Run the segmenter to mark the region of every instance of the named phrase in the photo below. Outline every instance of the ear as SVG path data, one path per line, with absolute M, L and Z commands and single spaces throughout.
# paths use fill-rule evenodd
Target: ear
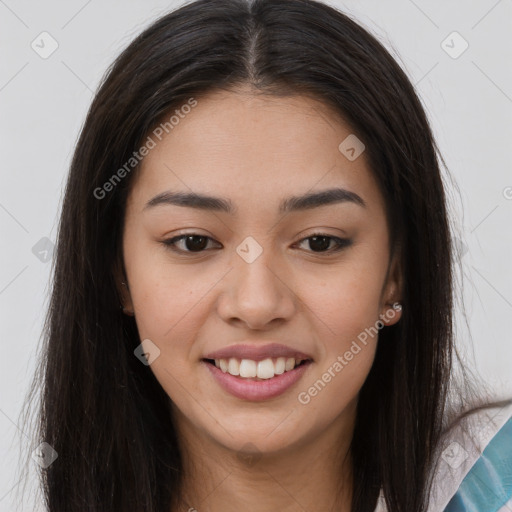
M 391 262 L 389 266 L 386 280 L 381 297 L 381 311 L 380 318 L 383 324 L 387 326 L 393 325 L 399 321 L 402 315 L 403 280 L 401 261 L 399 257 L 400 252 L 397 246 Z
M 129 316 L 134 316 L 134 312 L 132 300 L 131 295 L 129 288 L 128 282 L 121 257 L 118 257 L 114 263 L 113 272 L 114 280 L 123 312 Z

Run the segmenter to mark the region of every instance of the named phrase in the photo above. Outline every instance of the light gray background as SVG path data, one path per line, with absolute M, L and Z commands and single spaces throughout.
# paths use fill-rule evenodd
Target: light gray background
M 0 512 L 14 511 L 20 474 L 16 470 L 20 437 L 30 443 L 18 416 L 33 369 L 47 298 L 50 263 L 41 261 L 31 250 L 45 236 L 54 242 L 62 191 L 74 145 L 93 94 L 106 68 L 131 39 L 156 18 L 179 4 L 171 1 L 82 0 L 41 2 L 17 0 L 0 0 L 0 106 L 1 152 L 0 223 L 1 235 L 0 296 L 1 333 L 0 384 Z M 442 154 L 461 191 L 462 202 L 456 192 L 448 190 L 454 220 L 460 231 L 464 299 L 472 344 L 459 309 L 458 338 L 470 364 L 501 394 L 512 389 L 512 348 L 509 319 L 512 315 L 512 273 L 509 266 L 512 255 L 512 179 L 510 149 L 512 138 L 512 101 L 511 64 L 512 0 L 455 1 L 397 0 L 329 1 L 342 9 L 376 34 L 406 70 L 416 87 L 428 112 Z M 30 46 L 43 30 L 51 34 L 60 46 L 51 56 L 44 60 Z M 440 44 L 455 30 L 470 44 L 467 50 L 454 60 Z M 449 38 L 445 44 L 454 52 L 461 48 L 461 40 Z M 36 510 L 32 504 L 22 510 Z

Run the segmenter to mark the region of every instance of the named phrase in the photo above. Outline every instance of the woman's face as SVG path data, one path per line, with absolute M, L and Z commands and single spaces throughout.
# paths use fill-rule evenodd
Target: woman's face
M 210 93 L 193 107 L 181 109 L 172 126 L 150 134 L 155 144 L 144 159 L 128 199 L 123 242 L 124 260 L 128 286 L 123 305 L 134 311 L 140 337 L 149 356 L 150 368 L 171 400 L 176 425 L 186 425 L 189 432 L 236 451 L 250 443 L 261 453 L 301 447 L 353 418 L 357 396 L 373 363 L 380 324 L 394 324 L 401 316 L 389 304 L 400 298 L 396 265 L 389 266 L 390 248 L 383 198 L 368 167 L 363 148 L 351 135 L 351 129 L 320 103 L 302 96 L 282 98 L 260 97 L 242 91 Z M 225 358 L 231 372 L 259 370 L 262 379 L 229 375 L 204 359 L 212 353 L 244 344 L 257 351 L 231 352 L 238 357 Z M 269 343 L 280 344 L 307 357 L 311 361 L 295 370 L 283 372 L 281 356 L 289 360 L 291 352 L 265 350 Z M 170 195 L 179 193 L 215 197 L 216 201 L 173 201 Z M 333 189 L 342 189 L 350 193 L 334 193 L 308 201 L 297 198 Z M 176 240 L 172 246 L 166 242 L 183 234 L 195 237 Z

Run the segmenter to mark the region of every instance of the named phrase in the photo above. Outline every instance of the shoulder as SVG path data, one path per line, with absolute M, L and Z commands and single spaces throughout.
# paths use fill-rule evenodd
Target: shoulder
M 509 512 L 512 508 L 512 401 L 506 405 L 478 409 L 457 421 L 443 435 L 440 443 L 435 467 L 433 473 L 428 512 L 469 512 L 480 511 Z M 384 497 L 381 491 L 375 512 L 387 512 Z
M 488 510 L 499 511 L 512 497 L 512 402 L 507 405 L 478 409 L 458 422 L 444 434 L 439 449 L 439 454 L 432 481 L 431 496 L 428 512 L 462 512 L 480 510 Z

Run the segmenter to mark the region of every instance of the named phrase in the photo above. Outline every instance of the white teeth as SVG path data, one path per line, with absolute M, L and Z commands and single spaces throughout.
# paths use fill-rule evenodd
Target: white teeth
M 233 358 L 230 358 L 228 364 L 228 369 L 227 371 L 232 375 L 236 376 L 240 375 L 241 370 L 241 366 L 237 360 Z
M 286 361 L 284 357 L 280 357 L 279 359 L 278 357 L 274 366 L 274 373 L 277 375 L 282 374 L 286 371 L 285 370 Z
M 289 371 L 293 369 L 295 365 L 295 359 L 293 358 L 288 358 L 286 361 L 285 367 L 285 371 Z
M 240 363 L 239 368 L 240 372 L 239 373 L 240 376 L 246 378 L 253 378 L 257 376 L 257 364 L 254 360 L 243 359 Z M 231 363 L 234 361 L 238 367 L 238 363 L 235 358 L 231 358 L 228 372 L 233 375 L 230 370 L 231 370 Z
M 263 379 L 268 379 L 274 377 L 275 371 L 273 360 L 269 358 L 258 362 L 257 367 L 257 377 Z
M 280 357 L 276 359 L 268 358 L 258 362 L 248 359 L 239 360 L 235 358 L 223 359 L 215 359 L 215 366 L 220 369 L 225 373 L 229 373 L 234 376 L 239 376 L 243 378 L 251 378 L 268 379 L 272 378 L 276 375 L 282 374 L 286 371 L 292 371 L 302 360 L 300 359 Z

